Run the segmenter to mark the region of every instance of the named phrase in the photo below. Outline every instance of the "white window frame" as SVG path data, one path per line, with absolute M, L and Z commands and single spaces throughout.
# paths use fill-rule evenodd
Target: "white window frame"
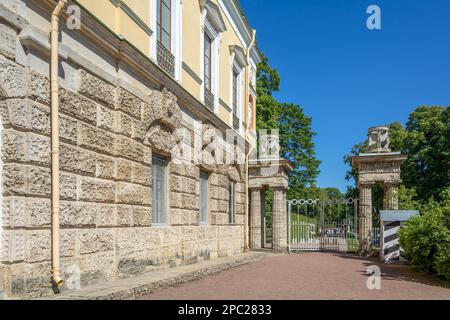
M 182 24 L 183 26 L 182 16 L 182 0 L 171 0 L 171 52 L 175 58 L 175 80 L 181 82 L 182 80 L 181 74 L 183 57 L 182 54 L 182 35 L 183 31 Z M 151 57 L 157 65 L 157 36 L 156 32 L 157 28 L 157 0 L 152 0 L 152 22 L 151 24 L 154 31 L 153 35 L 151 37 L 150 46 Z
M 204 48 L 205 34 L 212 40 L 211 51 L 211 92 L 214 96 L 214 110 L 217 114 L 219 110 L 219 99 L 220 77 L 219 73 L 220 59 L 220 46 L 222 35 L 226 28 L 218 10 L 213 8 L 214 5 L 209 1 L 206 1 L 202 11 L 200 24 L 201 26 L 201 33 L 200 37 L 201 41 L 200 50 L 200 73 L 202 81 L 200 92 L 201 101 L 204 103 L 205 89 L 204 76 L 205 72 L 204 67 Z M 211 15 L 215 18 L 210 18 Z
M 241 125 L 241 119 L 243 119 L 243 85 L 244 71 L 245 67 L 238 63 L 235 52 L 233 52 L 231 57 L 230 80 L 230 104 L 231 110 L 230 125 L 234 130 L 233 121 L 234 109 L 235 107 L 233 101 L 234 94 L 233 89 L 233 73 L 235 69 L 238 73 L 237 102 L 237 107 L 238 109 L 237 116 L 239 119 L 239 129 L 236 129 L 239 133 L 242 126 Z

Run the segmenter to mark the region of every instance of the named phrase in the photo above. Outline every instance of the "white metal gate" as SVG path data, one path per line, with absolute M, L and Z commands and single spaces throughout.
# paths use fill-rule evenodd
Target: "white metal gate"
M 358 248 L 357 223 L 357 209 L 358 207 L 356 199 L 300 199 L 288 201 L 288 233 L 289 251 L 326 251 L 349 252 L 356 252 Z

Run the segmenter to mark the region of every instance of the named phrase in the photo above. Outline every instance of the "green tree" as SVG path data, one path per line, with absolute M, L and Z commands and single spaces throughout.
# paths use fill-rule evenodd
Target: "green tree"
M 281 152 L 282 157 L 289 160 L 293 163 L 295 170 L 290 173 L 290 184 L 292 188 L 299 190 L 310 186 L 315 182 L 319 172 L 320 161 L 316 159 L 315 148 L 313 141 L 314 133 L 311 128 L 312 124 L 312 119 L 304 114 L 303 109 L 298 105 L 287 103 L 283 103 L 280 110 L 279 121 Z
M 450 199 L 445 199 L 439 204 L 432 200 L 422 208 L 422 214 L 409 220 L 404 228 L 399 231 L 400 242 L 404 250 L 407 257 L 413 265 L 425 271 L 433 273 L 450 280 Z
M 289 103 L 281 103 L 273 97 L 273 93 L 279 91 L 280 85 L 280 77 L 278 71 L 270 67 L 268 58 L 264 57 L 262 61 L 258 66 L 257 83 L 257 90 L 258 94 L 257 105 L 257 131 L 264 129 L 267 130 L 278 129 L 280 133 L 280 139 L 281 157 L 290 160 L 296 169 L 290 173 L 289 181 L 290 187 L 290 196 L 301 194 L 306 188 L 313 185 L 319 173 L 319 169 L 320 161 L 316 159 L 313 140 L 315 134 L 312 130 L 312 119 L 306 115 L 301 107 L 295 104 Z
M 266 96 L 272 96 L 273 92 L 279 92 L 281 80 L 277 69 L 273 69 L 270 67 L 268 58 L 262 54 L 262 62 L 258 65 L 257 84 L 257 91 L 258 97 Z
M 398 121 L 388 125 L 390 129 L 391 149 L 409 155 L 402 168 L 402 178 L 405 188 L 399 191 L 404 193 L 409 193 L 408 207 L 413 204 L 418 206 L 418 200 L 423 203 L 433 199 L 441 201 L 446 190 L 450 190 L 450 107 L 427 107 L 421 106 L 411 113 L 405 127 Z M 346 176 L 347 180 L 357 180 L 357 172 L 351 166 L 351 157 L 367 150 L 367 141 L 357 144 L 353 147 L 350 154 L 344 157 L 344 161 L 351 167 Z M 350 188 L 348 193 L 355 193 L 355 190 Z
M 402 148 L 403 153 L 410 155 L 402 169 L 402 178 L 405 185 L 409 188 L 415 188 L 420 199 L 427 200 L 433 198 L 437 200 L 442 200 L 441 194 L 443 190 L 450 187 L 450 107 L 445 108 L 441 107 L 420 107 L 412 112 L 406 125 L 407 134 L 404 138 Z

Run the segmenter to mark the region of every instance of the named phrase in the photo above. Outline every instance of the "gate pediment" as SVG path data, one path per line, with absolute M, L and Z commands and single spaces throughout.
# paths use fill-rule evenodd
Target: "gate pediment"
M 401 179 L 400 175 L 401 171 L 401 166 L 408 156 L 397 153 L 377 153 L 375 154 L 362 154 L 352 158 L 352 165 L 354 169 L 358 170 L 358 184 L 367 184 L 380 182 L 383 183 L 400 183 Z
M 264 161 L 249 161 L 249 187 L 254 189 L 263 188 L 267 186 L 271 188 L 279 188 L 288 189 L 288 173 L 295 169 L 290 161 L 283 159 L 277 159 L 279 160 L 266 162 Z

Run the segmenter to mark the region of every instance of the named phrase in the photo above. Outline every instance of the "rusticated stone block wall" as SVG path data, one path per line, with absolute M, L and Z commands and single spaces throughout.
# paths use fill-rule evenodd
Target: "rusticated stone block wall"
M 145 101 L 117 84 L 109 82 L 80 67 L 74 67 L 74 76 L 79 80 L 76 88 L 60 87 L 60 107 L 61 233 L 62 270 L 67 280 L 77 274 L 74 270 L 80 269 L 82 286 L 106 279 L 148 271 L 161 266 L 172 266 L 239 253 L 244 247 L 244 207 L 245 199 L 243 167 L 225 166 L 210 167 L 209 222 L 207 226 L 199 226 L 199 183 L 200 167 L 192 165 L 169 165 L 169 223 L 167 227 L 152 227 L 152 180 L 151 163 L 153 154 L 167 154 L 175 142 L 170 133 L 181 127 L 181 112 L 174 95 L 166 90 L 156 91 Z M 48 77 L 39 73 L 31 66 L 20 65 L 15 60 L 15 30 L 0 22 L 0 54 L 1 176 L 2 202 L 0 250 L 0 291 L 10 296 L 32 297 L 50 294 L 51 247 L 50 118 L 50 85 Z M 228 187 L 230 180 L 236 181 L 236 225 L 228 225 Z

